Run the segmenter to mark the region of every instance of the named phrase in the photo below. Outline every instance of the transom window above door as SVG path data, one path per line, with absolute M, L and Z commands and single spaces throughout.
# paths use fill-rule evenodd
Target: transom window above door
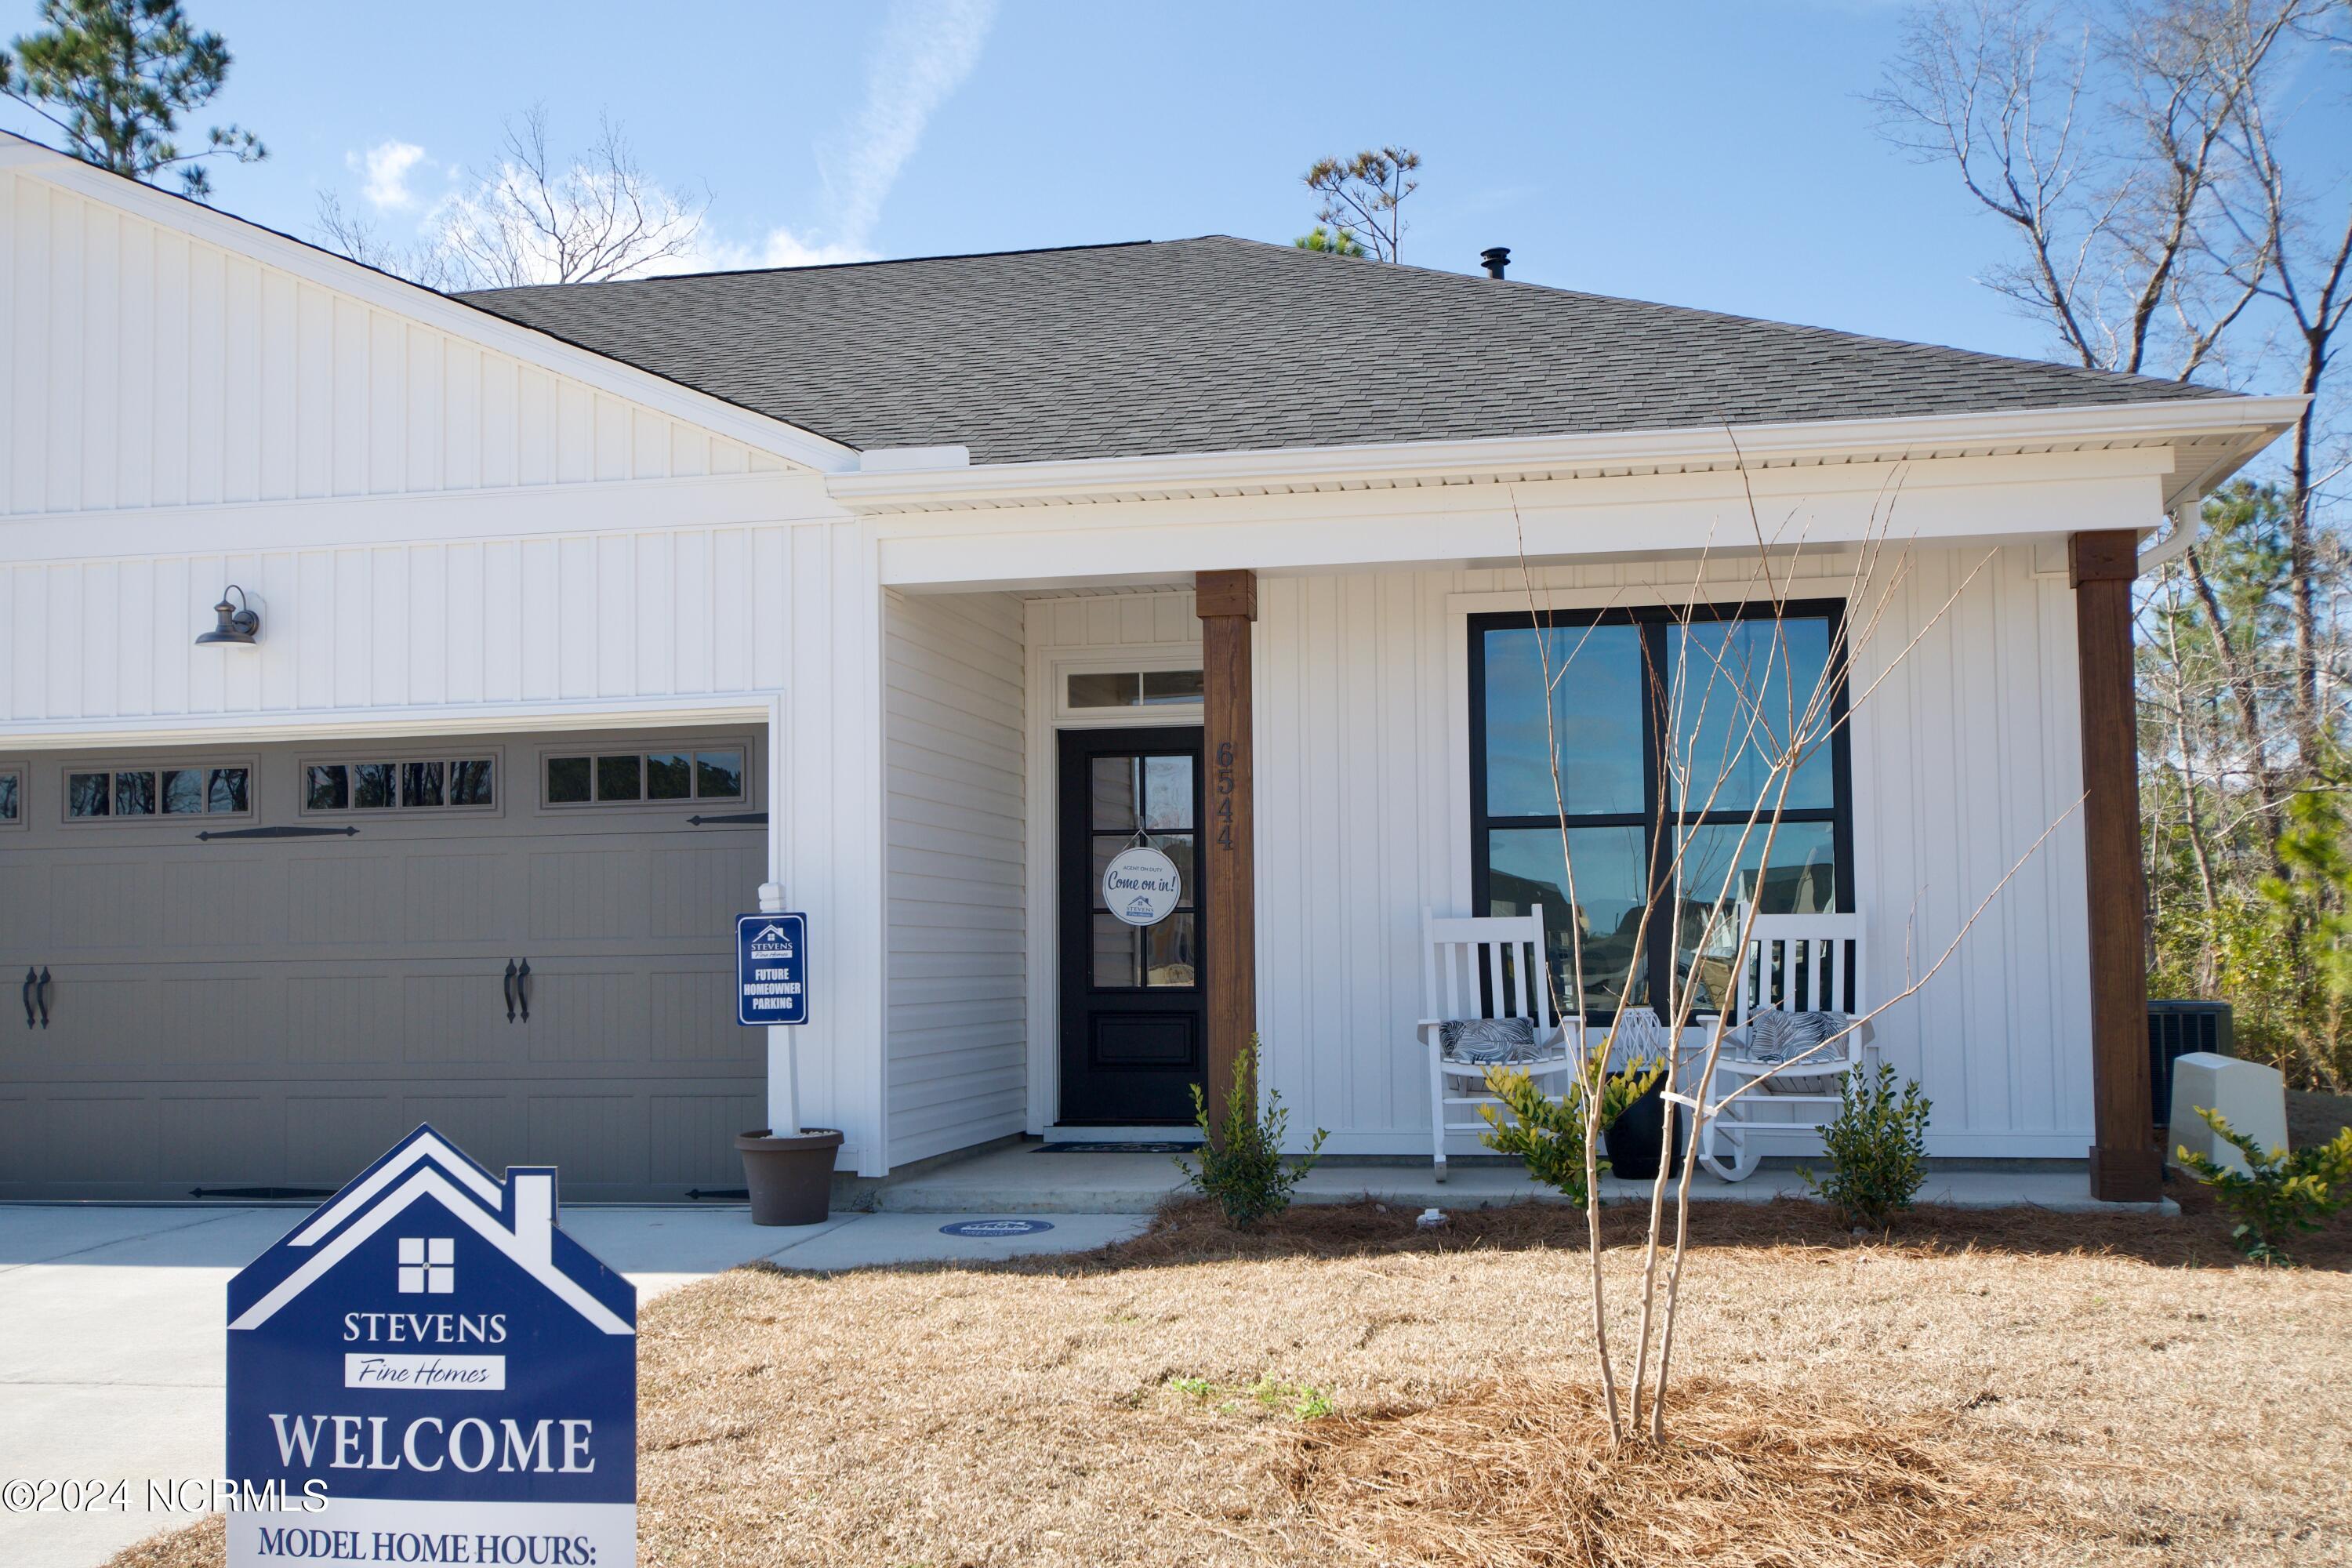
M 616 749 L 546 756 L 543 764 L 543 800 L 549 805 L 626 805 L 647 803 L 709 801 L 740 802 L 746 794 L 745 751 L 741 746 L 699 745 L 635 751 Z
M 1695 981 L 1697 1011 L 1716 1011 L 1729 995 L 1738 910 L 1727 903 L 1710 931 L 1709 913 L 1721 892 L 1767 913 L 1834 912 L 1853 908 L 1845 701 L 1839 603 L 1790 604 L 1781 614 L 1739 606 L 1484 616 L 1470 618 L 1474 900 L 1480 914 L 1521 914 L 1540 904 L 1562 1008 L 1606 1014 L 1621 1005 L 1670 1006 L 1678 985 Z M 1796 762 L 1766 855 L 1771 798 L 1781 795 L 1772 760 L 1820 689 L 1833 732 Z M 1572 972 L 1580 948 L 1583 991 L 1578 998 Z
M 1073 672 L 1065 677 L 1065 697 L 1070 710 L 1094 710 L 1200 703 L 1203 699 L 1203 676 L 1200 668 Z
M 301 767 L 304 813 L 488 809 L 498 805 L 495 758 L 462 755 L 427 758 L 305 762 Z
M 246 815 L 251 811 L 251 771 L 248 766 L 194 764 L 100 769 L 68 769 L 65 775 L 65 806 L 68 820 L 123 820 L 164 816 Z

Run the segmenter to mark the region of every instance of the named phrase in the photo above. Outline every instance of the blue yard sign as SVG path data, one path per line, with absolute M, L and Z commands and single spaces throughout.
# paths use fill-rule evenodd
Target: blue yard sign
M 228 1520 L 229 1568 L 257 1568 L 287 1563 L 519 1564 L 633 1568 L 635 1559 L 635 1289 L 559 1228 L 553 1167 L 509 1167 L 503 1182 L 422 1125 L 236 1277 L 228 1288 L 226 1469 L 231 1481 L 263 1506 L 233 1510 Z
M 738 969 L 738 1023 L 745 1026 L 803 1025 L 808 1021 L 806 916 L 799 913 L 739 915 L 736 926 Z

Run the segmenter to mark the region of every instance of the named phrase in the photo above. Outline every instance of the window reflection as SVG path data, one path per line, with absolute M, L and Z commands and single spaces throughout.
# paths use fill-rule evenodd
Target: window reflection
M 157 779 L 155 773 L 142 772 L 126 772 L 115 773 L 115 816 L 128 816 L 154 815 L 157 805 Z
M 694 775 L 689 755 L 685 752 L 655 752 L 646 758 L 646 797 L 650 799 L 688 799 L 693 796 Z
M 1644 807 L 1642 630 L 1632 624 L 1487 631 L 1485 636 L 1487 812 L 1494 816 L 1557 816 L 1563 799 L 1570 815 L 1640 811 Z M 1549 742 L 1556 740 L 1559 757 L 1559 794 L 1555 795 Z M 1552 684 L 1549 722 L 1545 703 L 1547 659 Z
M 1668 648 L 1676 740 L 1675 785 L 1685 793 L 1679 803 L 1695 811 L 1750 811 L 1769 788 L 1779 793 L 1772 768 L 1798 729 L 1819 730 L 1827 716 L 1809 722 L 1805 716 L 1829 658 L 1829 624 L 1819 617 L 1705 623 L 1668 628 Z M 1819 745 L 1797 768 L 1787 789 L 1786 809 L 1827 808 L 1835 803 L 1830 748 Z
M 110 816 L 111 776 L 108 773 L 78 773 L 68 775 L 68 807 L 69 816 L 78 819 Z
M 1761 914 L 1837 913 L 1834 834 L 1832 823 L 1783 823 L 1769 836 L 1769 855 L 1766 854 L 1767 823 L 1751 829 L 1725 824 L 1687 830 L 1677 891 L 1675 965 L 1678 984 L 1695 974 L 1698 981 L 1698 1011 L 1716 1011 L 1729 1005 L 1738 939 L 1750 904 Z
M 1603 1009 L 1648 1004 L 1647 965 L 1633 973 L 1631 993 L 1624 992 L 1629 967 L 1635 963 L 1645 903 L 1645 833 L 1638 827 L 1577 828 L 1567 834 L 1567 855 L 1573 858 L 1575 898 L 1568 894 L 1570 863 L 1563 856 L 1561 833 L 1556 827 L 1499 829 L 1489 832 L 1489 915 L 1525 915 L 1538 904 L 1543 907 L 1547 952 L 1563 1011 L 1574 1011 L 1576 953 L 1570 943 L 1580 937 L 1584 987 L 1580 1007 Z
M 163 770 L 162 776 L 162 808 L 165 814 L 201 814 L 206 810 L 205 773 L 201 769 Z
M 241 768 L 213 769 L 209 776 L 207 810 L 216 813 L 242 813 L 248 808 L 248 770 Z
M 310 811 L 347 809 L 350 798 L 348 771 L 342 764 L 310 765 L 307 770 L 305 805 Z
M 20 783 L 18 775 L 12 773 L 0 773 L 0 822 L 13 822 L 18 819 L 20 813 Z
M 696 753 L 696 795 L 701 798 L 740 798 L 744 792 L 743 753 L 738 750 L 699 752 Z

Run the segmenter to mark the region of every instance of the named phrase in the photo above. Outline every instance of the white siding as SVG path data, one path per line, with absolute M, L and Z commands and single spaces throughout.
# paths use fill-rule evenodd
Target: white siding
M 1003 595 L 909 596 L 887 595 L 885 647 L 888 918 L 887 1091 L 889 1160 L 896 1165 L 1022 1131 L 1026 1112 L 1025 900 L 1024 634 L 1022 603 Z
M 1469 884 L 1465 609 L 1452 596 L 1511 591 L 1517 574 L 1473 571 L 1264 578 L 1256 640 L 1259 994 L 1270 1081 L 1293 1109 L 1294 1131 L 1330 1129 L 1334 1152 L 1417 1152 L 1426 1148 L 1428 1089 L 1412 1025 L 1422 1014 L 1419 913 L 1467 910 Z M 1888 996 L 1940 953 L 1969 913 L 2080 793 L 2071 595 L 2063 579 L 2036 578 L 2032 549 L 2000 550 L 1939 622 L 1942 605 L 1986 552 L 1921 551 L 1857 663 L 1856 695 L 1924 628 L 1925 637 L 1855 714 L 1853 758 L 1857 889 L 1872 942 L 1868 983 Z M 2086 937 L 2079 820 L 2067 818 L 1926 991 L 1882 1021 L 1875 1038 L 1899 1072 L 1920 1079 L 1935 1103 L 1931 1152 L 2081 1157 L 2090 1138 Z M 1547 587 L 1643 593 L 1645 584 L 1686 581 L 1687 567 L 1633 563 L 1551 571 Z M 1807 574 L 1839 573 L 1834 557 L 1806 560 Z
M 781 459 L 18 172 L 0 172 L 0 513 L 23 514 L 463 490 L 525 485 L 783 469 Z
M 0 565 L 0 721 L 24 725 L 206 715 L 289 713 L 771 690 L 785 685 L 792 592 L 784 526 L 671 530 Z M 230 581 L 243 584 L 265 616 L 261 642 L 250 648 L 195 647 L 193 636 L 213 624 L 211 605 Z

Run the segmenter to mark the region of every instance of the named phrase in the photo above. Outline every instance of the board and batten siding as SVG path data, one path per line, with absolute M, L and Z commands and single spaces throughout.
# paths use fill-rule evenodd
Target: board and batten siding
M 1853 717 L 1855 883 L 1870 943 L 1866 979 L 1874 996 L 1889 996 L 1936 961 L 1975 908 L 2054 822 L 2058 824 L 1927 986 L 1877 1024 L 1876 1047 L 1933 1099 L 1932 1153 L 2081 1158 L 2090 1135 L 2086 936 L 2082 861 L 2071 592 L 2027 547 L 1990 551 L 1917 550 L 1856 663 L 1857 696 L 1917 637 Z M 1333 1152 L 1419 1152 L 1427 1149 L 1428 1078 L 1413 1022 L 1423 1015 L 1420 912 L 1465 910 L 1469 889 L 1466 615 L 1522 605 L 1517 572 L 1461 570 L 1262 578 L 1255 653 L 1259 994 L 1268 1081 L 1291 1109 L 1295 1138 L 1328 1127 Z M 1546 569 L 1541 587 L 1633 599 L 1676 596 L 1690 567 L 1642 563 Z M 1850 582 L 1851 565 L 1824 554 L 1797 565 L 1825 595 Z M 1742 597 L 1747 570 L 1726 561 L 1714 567 L 1721 599 Z
M 26 514 L 449 491 L 786 469 L 780 458 L 25 174 L 0 169 L 0 513 Z
M 885 605 L 885 704 L 887 861 L 887 1138 L 893 1166 L 1022 1131 L 1026 1115 L 1028 1037 L 1024 799 L 1024 654 L 1022 603 L 1006 594 L 908 595 L 890 593 Z
M 790 527 L 686 529 L 213 554 L 0 564 L 0 719 L 12 723 L 348 710 L 772 690 L 786 682 L 793 617 Z M 243 584 L 265 617 L 262 639 L 254 647 L 196 647 L 193 637 L 213 623 L 211 605 L 229 581 Z

